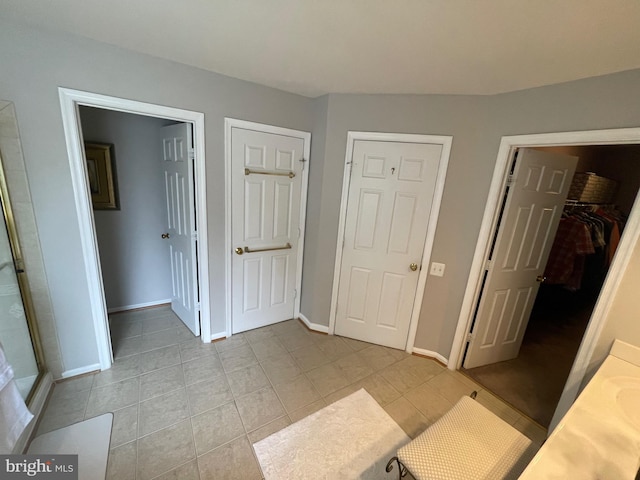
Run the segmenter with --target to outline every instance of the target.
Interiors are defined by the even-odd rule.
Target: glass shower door
[[[30,299],[23,299],[23,289],[26,285],[26,279],[19,279],[19,275],[24,275],[13,218],[7,196],[7,192],[3,174],[0,166],[0,203],[3,213],[0,229],[0,343],[7,359],[14,372],[14,378],[22,396],[26,400],[38,377],[40,369],[37,362],[27,317],[27,312]]]

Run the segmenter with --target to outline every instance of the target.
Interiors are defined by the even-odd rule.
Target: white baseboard
[[[305,316],[301,313],[298,313],[298,318],[304,322],[307,327],[311,330],[324,333],[328,333],[329,329],[328,326],[313,323]]]
[[[226,332],[220,332],[218,333],[213,333],[212,332],[210,341],[213,341],[221,339],[228,337],[227,336]]]
[[[138,309],[151,307],[163,305],[171,303],[171,299],[166,299],[150,302],[130,305],[122,306],[118,307],[108,308],[107,313],[115,313],[125,311]]]
[[[29,444],[39,420],[40,415],[43,413],[44,407],[53,383],[53,378],[50,372],[47,372],[39,383],[34,394],[29,403],[28,408],[30,412],[34,415],[34,419],[29,423],[19,438],[14,447],[13,452],[15,454],[21,454],[27,450]]]
[[[448,359],[436,352],[418,348],[414,347],[412,351],[417,354],[436,359],[437,360],[445,365],[448,365]]]
[[[69,370],[62,372],[61,377],[66,378],[74,377],[76,376],[101,370],[100,363],[89,365],[84,367],[80,367],[75,369]]]

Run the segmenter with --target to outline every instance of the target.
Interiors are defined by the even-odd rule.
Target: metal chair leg
[[[407,468],[402,464],[398,458],[398,457],[393,456],[388,462],[386,466],[386,472],[391,472],[393,469],[393,462],[395,461],[398,465],[398,475],[399,473],[398,479],[400,480],[407,475]]]

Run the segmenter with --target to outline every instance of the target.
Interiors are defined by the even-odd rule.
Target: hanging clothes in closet
[[[585,204],[569,201],[564,209],[545,270],[546,283],[563,286],[568,290],[577,291],[583,288],[594,289],[600,288],[605,277],[620,239],[621,233],[624,226],[624,216],[611,205]]]

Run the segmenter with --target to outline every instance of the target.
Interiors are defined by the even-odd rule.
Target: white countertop
[[[640,465],[640,349],[617,341],[610,354],[520,477],[524,480],[555,479],[634,479]]]

